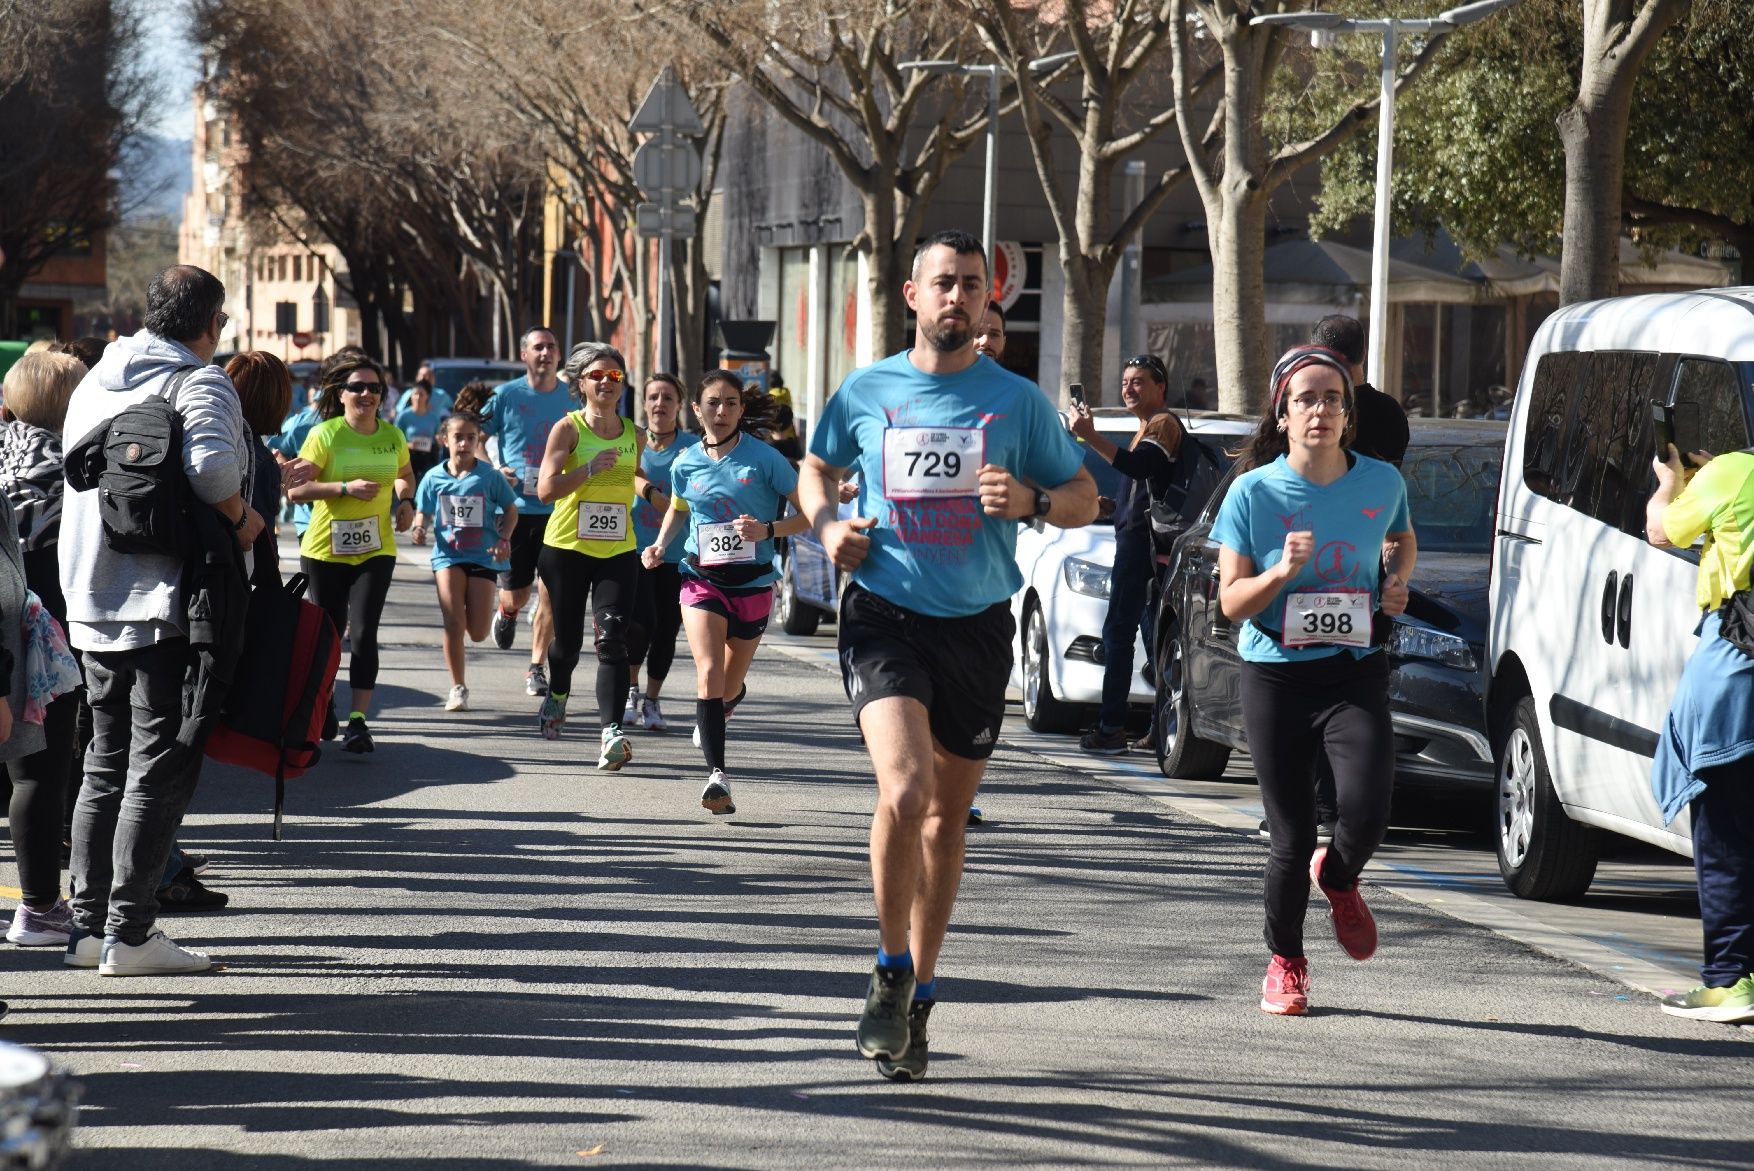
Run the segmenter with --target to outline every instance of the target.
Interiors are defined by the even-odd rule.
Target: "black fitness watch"
[[[1052,508],[1052,499],[1050,494],[1046,489],[1037,488],[1035,492],[1035,507],[1032,515],[1037,518],[1044,518]]]

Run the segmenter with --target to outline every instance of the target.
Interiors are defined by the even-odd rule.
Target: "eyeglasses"
[[[1300,395],[1290,400],[1290,406],[1299,413],[1312,414],[1321,411],[1334,414],[1345,414],[1347,407],[1344,396],[1338,392],[1331,392],[1323,396],[1309,395]]]
[[[1128,360],[1123,367],[1133,367],[1146,369],[1152,372],[1159,382],[1167,385],[1167,372],[1164,363],[1154,355],[1144,354]]]
[[[625,371],[618,369],[598,369],[584,372],[583,377],[588,380],[594,382],[608,381],[612,383],[621,383],[625,377]]]
[[[379,382],[349,382],[343,385],[343,391],[357,395],[381,393],[382,387]]]

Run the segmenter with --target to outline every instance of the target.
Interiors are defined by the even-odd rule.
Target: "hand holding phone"
[[[1656,458],[1662,462],[1668,462],[1670,446],[1676,444],[1675,420],[1673,407],[1659,403],[1653,403],[1651,408],[1653,433]]]
[[[1068,395],[1071,403],[1079,412],[1087,412],[1088,408],[1082,383],[1071,383],[1068,389]]]

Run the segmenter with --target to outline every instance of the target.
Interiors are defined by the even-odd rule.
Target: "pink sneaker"
[[[1263,1011],[1277,1015],[1303,1015],[1307,1013],[1309,982],[1307,958],[1286,959],[1274,953],[1263,982],[1260,1006]]]
[[[1373,916],[1363,900],[1356,883],[1350,890],[1334,890],[1323,885],[1320,876],[1329,847],[1322,846],[1313,853],[1310,869],[1312,885],[1326,897],[1331,906],[1330,917],[1337,941],[1352,959],[1362,961],[1372,958],[1377,948],[1377,931]]]

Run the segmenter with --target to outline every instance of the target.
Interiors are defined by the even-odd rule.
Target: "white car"
[[[1112,521],[1105,519],[1071,530],[1035,521],[1019,529],[1016,556],[1025,583],[1011,601],[1019,636],[1013,655],[1012,684],[1022,692],[1025,718],[1031,730],[1070,733],[1091,720],[1100,701],[1104,670],[1101,631],[1107,609],[1115,540]],[[1252,417],[1214,412],[1176,412],[1191,436],[1208,447],[1227,468],[1231,461],[1225,449],[1236,448],[1257,424]],[[1120,408],[1098,408],[1094,413],[1098,430],[1118,446],[1127,446],[1138,427],[1134,416]],[[1116,498],[1123,479],[1104,458],[1086,449],[1084,465],[1095,476],[1101,495]],[[1129,702],[1149,707],[1156,694],[1141,671],[1134,674]],[[1142,641],[1136,640],[1135,665],[1141,669],[1150,661]]]

